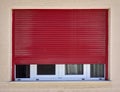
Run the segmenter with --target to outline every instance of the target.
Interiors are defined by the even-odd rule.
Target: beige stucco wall
[[[120,35],[119,37],[120,31],[120,0],[0,0],[0,92],[120,92],[120,75],[119,71],[120,63]],[[98,8],[99,9],[104,8],[109,9],[109,77],[110,81],[102,82],[88,82],[90,81],[84,82],[11,82],[11,68],[12,60],[11,55],[12,57],[12,51],[11,46],[12,42],[11,37],[12,39],[12,9],[16,9],[17,8],[21,8],[26,9],[24,8],[32,9],[51,8],[66,8],[85,9],[90,9],[90,8],[94,9]]]

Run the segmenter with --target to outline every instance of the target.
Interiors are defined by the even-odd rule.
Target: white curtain
[[[90,68],[91,77],[104,77],[104,64],[91,64],[91,70]]]
[[[67,76],[68,75],[77,74],[75,75],[79,74],[83,74],[83,64],[66,64],[65,67]]]

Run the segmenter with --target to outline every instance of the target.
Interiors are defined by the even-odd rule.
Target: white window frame
[[[105,76],[101,78],[99,77],[100,78],[95,77],[95,78],[90,77],[90,64],[83,64],[83,74],[81,75],[65,75],[65,64],[55,64],[55,75],[37,75],[37,64],[31,64],[30,67],[30,78],[16,78],[16,74],[15,77],[15,81],[74,81],[89,80],[97,80],[95,81],[101,80],[99,81],[104,80],[105,80]],[[105,64],[104,66],[104,76],[105,74]],[[15,70],[16,72],[16,67]]]

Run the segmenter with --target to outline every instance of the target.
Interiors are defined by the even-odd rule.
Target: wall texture
[[[119,50],[120,44],[120,35],[119,37],[120,31],[120,26],[119,28],[120,20],[120,10],[119,12],[120,6],[120,1],[118,0],[0,0],[0,92],[89,92],[120,92],[120,75],[119,71],[120,61],[119,54],[120,56],[120,48]],[[11,70],[12,60],[11,55],[12,57],[12,51],[11,47],[12,43],[12,9],[41,9],[43,8],[56,8],[60,9],[58,8],[66,9],[64,8],[70,9],[68,8],[75,9],[109,9],[109,77],[110,81],[100,82],[53,82],[11,82]]]

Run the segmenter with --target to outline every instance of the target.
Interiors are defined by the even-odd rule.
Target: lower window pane
[[[104,64],[91,64],[90,67],[90,73],[91,77],[104,77]]]
[[[65,74],[68,75],[76,75],[83,74],[83,64],[66,64],[65,67]]]
[[[55,75],[55,64],[47,64],[49,65],[46,64],[44,65],[37,65],[37,75]]]
[[[30,65],[16,65],[16,78],[30,78]]]

